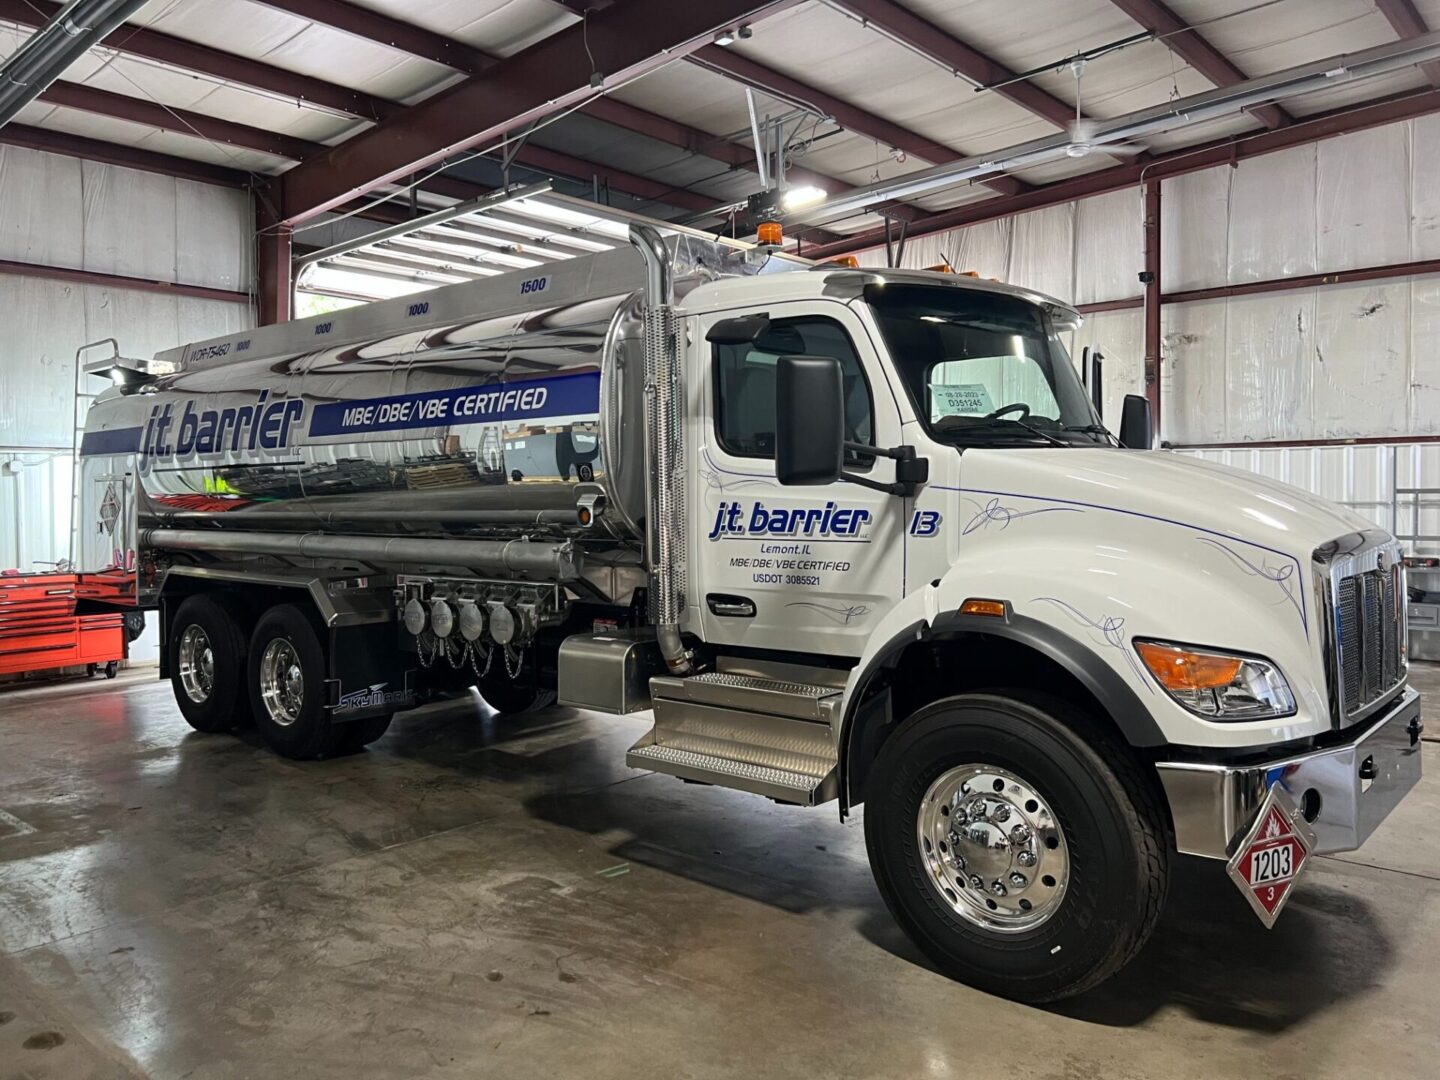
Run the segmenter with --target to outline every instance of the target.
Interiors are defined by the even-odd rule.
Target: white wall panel
[[[252,258],[252,240],[254,224],[250,199],[245,192],[183,180],[176,180],[175,197],[176,280],[184,283],[243,292],[250,290],[253,281]]]
[[[1411,361],[1409,415],[1405,432],[1416,435],[1440,434],[1440,275],[1411,280]]]
[[[171,281],[176,279],[176,233],[175,182],[174,178],[86,161],[83,165],[84,191],[85,252],[83,270]]]
[[[1073,294],[1074,230],[1075,204],[1069,203],[1017,216],[1012,220],[1013,230],[1008,276],[1004,279],[1013,284],[1066,299]]]
[[[1099,349],[1104,355],[1102,378],[1104,389],[1102,420],[1113,430],[1117,430],[1121,419],[1121,404],[1126,393],[1144,393],[1143,372],[1143,316],[1139,310],[1122,310],[1095,314],[1087,319],[1073,335],[1072,355],[1078,361],[1084,348]]]
[[[80,266],[83,249],[83,224],[81,190],[81,161],[67,156],[37,153],[23,148],[0,146],[0,258],[14,261],[73,267]]]
[[[1313,273],[1316,268],[1316,147],[1312,144],[1247,160],[1232,177],[1228,239],[1229,283],[1237,283]]]
[[[945,234],[941,249],[952,257],[951,265],[958,271],[973,270],[983,277],[996,277],[1003,281],[1009,279],[1010,269],[1009,265],[1014,219],[1009,218],[980,224],[966,229],[956,230]],[[911,263],[907,261],[906,265],[924,266],[929,264],[923,262]]]
[[[1312,415],[1311,398],[1315,327],[1315,299],[1313,289],[1295,293],[1274,293],[1229,299],[1226,327],[1227,393],[1227,439],[1236,441],[1294,438],[1296,430],[1308,430]]]
[[[81,287],[43,279],[4,275],[0,277],[0,312],[4,313],[4,330],[0,337],[0,447],[68,447],[73,442],[74,352],[84,342],[85,306]]]
[[[1329,438],[1362,437],[1378,433],[1397,433],[1406,431],[1410,374],[1410,282],[1398,281],[1321,288],[1316,291],[1316,329],[1313,353],[1313,429],[1304,437]]]
[[[0,453],[0,463],[13,463],[19,468],[15,473],[0,468],[0,569],[13,568],[28,571],[49,569],[46,565],[67,558],[69,551],[69,516],[73,458],[68,454]]]
[[[1137,276],[1144,266],[1143,243],[1143,201],[1140,189],[1129,189],[1083,200],[1076,204],[1075,245],[1076,286],[1073,301],[1082,304],[1127,298],[1138,295],[1142,291]]]
[[[1227,393],[1227,300],[1219,300],[1167,305],[1162,308],[1162,433],[1165,440],[1177,443],[1212,443],[1226,441]]]
[[[1411,193],[1412,227],[1411,244],[1412,258],[1416,260],[1440,258],[1440,114],[1433,114],[1410,121],[1412,157]]]
[[[1213,287],[1227,283],[1228,265],[1228,226],[1230,187],[1233,170],[1226,165],[1181,176],[1162,183],[1162,281],[1166,292]]]
[[[1317,269],[1322,271],[1393,264],[1410,260],[1411,209],[1410,129],[1404,124],[1392,124],[1316,143]],[[1287,197],[1284,192],[1275,191],[1276,201]],[[1440,183],[1433,175],[1430,183]]]

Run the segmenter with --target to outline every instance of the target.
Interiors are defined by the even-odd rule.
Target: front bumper
[[[1419,694],[1407,687],[1396,702],[1349,744],[1258,764],[1235,766],[1166,761],[1157,765],[1170,808],[1179,852],[1227,860],[1253,820],[1271,784],[1280,783],[1300,808],[1319,808],[1310,824],[1317,838],[1316,855],[1358,849],[1421,777]]]

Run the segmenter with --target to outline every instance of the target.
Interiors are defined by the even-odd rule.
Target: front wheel
[[[1152,787],[1124,747],[1098,732],[1095,721],[1064,701],[1008,694],[968,694],[942,700],[917,711],[882,747],[867,785],[866,844],[876,881],[896,921],[931,960],[953,977],[985,991],[1027,1002],[1051,1001],[1083,992],[1118,971],[1140,950],[1158,919],[1169,884],[1168,827]]]

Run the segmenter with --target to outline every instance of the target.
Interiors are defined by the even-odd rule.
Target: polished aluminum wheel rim
[[[290,641],[278,637],[268,643],[262,655],[260,667],[260,688],[262,701],[270,719],[280,726],[289,726],[299,719],[304,695],[304,680],[298,655]]]
[[[1045,798],[1023,778],[997,766],[977,763],[951,768],[939,776],[927,790],[917,813],[917,842],[928,880],[946,906],[964,920],[994,933],[1018,933],[1036,928],[1058,911],[1068,883],[1069,861],[1063,829]]]
[[[181,684],[188,698],[194,703],[203,703],[209,699],[214,689],[214,654],[206,631],[196,623],[185,628],[180,640],[177,663]]]

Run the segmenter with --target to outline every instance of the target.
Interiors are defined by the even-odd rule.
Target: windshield
[[[894,363],[926,427],[936,439],[961,444],[1091,445],[1109,441],[1048,314],[1035,304],[1007,295],[951,287],[886,283],[867,287],[865,297],[873,310]]]

